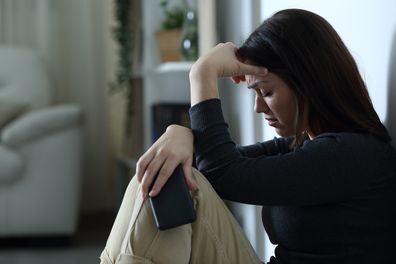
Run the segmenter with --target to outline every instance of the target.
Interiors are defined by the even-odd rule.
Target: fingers
[[[192,176],[192,161],[191,161],[184,163],[182,166],[184,174],[186,181],[187,184],[190,190],[194,191],[197,189],[197,185]]]
[[[171,158],[166,159],[160,159],[159,156],[152,160],[148,166],[146,166],[145,172],[141,180],[142,190],[142,194],[143,198],[151,197],[155,197],[161,190],[172,174],[175,169],[179,164],[176,160]],[[188,160],[182,164],[182,168],[184,173],[187,185],[190,190],[196,190],[197,186],[196,182],[192,179],[192,160]],[[146,159],[141,159],[143,160],[138,164],[144,164]],[[141,165],[137,167],[141,169]],[[156,177],[157,172],[158,172],[158,176]]]
[[[152,188],[148,195],[151,197],[153,197],[157,196],[163,187],[169,179],[171,176],[173,172],[178,165],[178,164],[173,161],[175,160],[169,159],[163,164],[163,165],[154,183]],[[182,167],[188,188],[193,191],[197,189],[197,185],[195,181],[193,180],[192,175],[192,166],[191,162],[185,162]]]
[[[175,159],[167,159],[163,164],[161,168],[150,192],[149,191],[149,196],[151,197],[155,197],[161,190],[172,174],[175,168],[177,167],[178,163],[173,160]]]
[[[266,67],[258,66],[250,64],[247,64],[241,61],[238,57],[236,53],[237,52],[237,48],[234,43],[230,42],[225,42],[227,43],[221,43],[217,45],[218,47],[227,49],[230,53],[229,52],[230,59],[236,60],[238,65],[237,64],[236,72],[233,73],[235,74],[231,74],[231,78],[235,83],[239,83],[241,81],[245,81],[245,75],[264,75],[268,73],[268,69]],[[227,56],[227,52],[223,54],[219,54],[223,57],[221,58],[224,59],[224,56]],[[229,66],[233,64],[226,61],[225,61],[228,67]],[[227,72],[227,70],[223,70],[223,72]]]
[[[247,64],[240,62],[237,76],[244,75],[242,76],[249,75],[265,75],[268,73],[268,69],[266,67],[253,65]]]
[[[136,171],[135,176],[136,176],[139,183],[141,183],[145,172],[148,165],[151,161],[155,155],[156,154],[150,151],[147,151],[145,154],[140,157],[136,165]]]
[[[149,190],[152,184],[157,173],[163,165],[165,161],[164,157],[160,155],[155,156],[152,160],[151,160],[148,166],[146,166],[143,177],[141,181],[141,186],[142,194],[143,198],[147,198]]]
[[[238,58],[237,54],[237,47],[231,41],[226,43],[222,43],[217,45],[215,49],[217,49],[218,54],[211,54],[210,58],[212,61],[216,60],[218,65],[219,73],[219,77],[225,77],[229,76],[232,78],[233,82],[238,83],[245,80],[245,75],[264,75],[268,73],[268,71],[266,67],[259,66],[245,63]]]

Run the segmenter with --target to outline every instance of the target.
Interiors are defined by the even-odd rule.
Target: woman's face
[[[245,78],[248,88],[255,91],[255,104],[254,108],[257,113],[263,113],[265,118],[270,126],[274,127],[278,135],[283,136],[283,137],[295,135],[295,125],[297,106],[296,98],[294,93],[286,83],[279,77],[275,74],[269,73],[263,76],[257,75],[246,75]]]

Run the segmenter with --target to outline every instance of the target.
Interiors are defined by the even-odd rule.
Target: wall
[[[388,74],[388,85],[387,83],[388,89],[387,106],[386,125],[394,139],[393,146],[396,147],[396,103],[395,105],[396,99],[396,29],[394,29],[393,34],[390,57],[389,63]]]

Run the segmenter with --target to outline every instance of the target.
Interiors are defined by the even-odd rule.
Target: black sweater
[[[269,263],[300,264],[349,263],[368,263],[385,264],[396,263],[396,211],[396,153],[390,144],[385,143],[368,134],[348,133],[328,133],[319,135],[312,140],[306,140],[302,146],[289,150],[290,139],[280,138],[244,147],[238,147],[231,138],[222,114],[220,99],[211,99],[193,106],[190,110],[191,125],[194,135],[194,147],[198,169],[206,176],[221,197],[228,200],[263,206],[262,215],[263,224],[272,243],[277,244],[274,255]]]

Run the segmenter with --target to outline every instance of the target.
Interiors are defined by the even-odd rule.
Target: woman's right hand
[[[190,190],[196,190],[196,184],[192,178],[193,146],[193,135],[191,129],[177,125],[171,125],[161,137],[141,156],[137,163],[136,172],[136,176],[142,187],[142,194],[145,199],[148,195],[152,197],[156,196],[160,191],[169,178],[176,167],[181,163],[187,184]],[[159,173],[150,192],[149,189],[152,184],[154,179],[158,172]]]
[[[190,71],[189,77],[190,79],[191,101],[192,106],[207,99],[218,98],[217,79],[223,77],[231,77],[234,82],[238,84],[241,81],[245,81],[245,75],[264,75],[268,73],[268,70],[264,67],[257,66],[245,63],[239,60],[236,54],[237,48],[231,41],[226,43],[221,43],[217,45],[202,56],[194,63]]]

